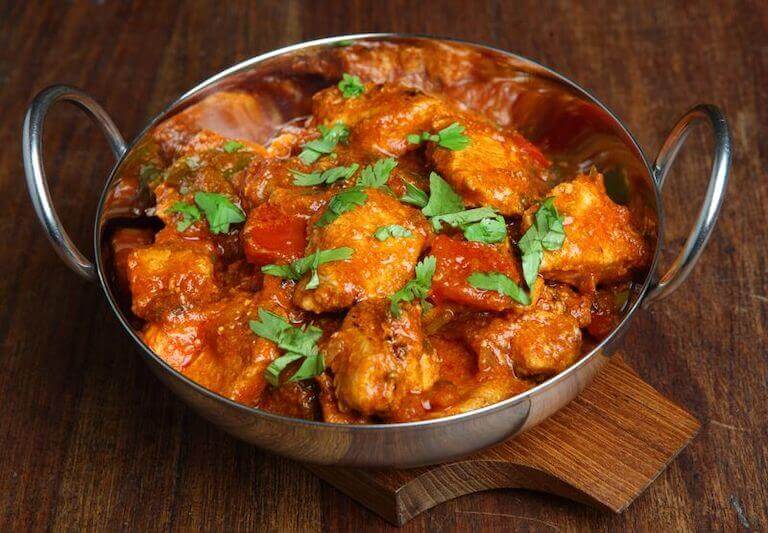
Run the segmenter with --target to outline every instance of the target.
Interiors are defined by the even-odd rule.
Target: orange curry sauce
[[[548,158],[517,131],[501,127],[445,96],[377,80],[375,60],[355,78],[315,93],[310,117],[279,130],[265,146],[249,141],[248,130],[235,139],[226,125],[206,124],[205,116],[259,116],[259,102],[247,92],[216,93],[156,127],[126,168],[123,181],[145,189],[153,203],[146,213],[157,222],[155,229],[120,228],[112,237],[117,282],[128,295],[145,343],[170,365],[204,387],[244,404],[300,418],[350,423],[411,421],[460,413],[504,400],[567,368],[616,325],[630,280],[649,263],[651,250],[629,210],[609,199],[599,172],[555,180]],[[523,257],[532,262],[531,242],[546,237],[554,240],[541,250],[532,288],[526,284]],[[281,340],[258,334],[252,326],[267,314],[285,325],[272,330]],[[313,252],[343,249],[340,259],[312,262]],[[460,213],[486,207],[486,217],[463,224]],[[291,360],[291,331],[306,327],[296,335],[306,341]],[[549,229],[537,227],[538,209],[550,212]],[[475,280],[475,273],[499,283],[491,288]],[[441,224],[434,213],[449,211]],[[342,124],[336,139],[328,131]],[[292,270],[261,268],[294,265]],[[557,238],[558,219],[565,237]]]

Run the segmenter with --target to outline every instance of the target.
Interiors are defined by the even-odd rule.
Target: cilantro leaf
[[[261,268],[261,271],[266,274],[286,279],[299,280],[308,272],[312,270],[312,277],[305,288],[310,289],[316,288],[319,283],[319,279],[317,276],[317,269],[320,264],[349,259],[353,254],[353,249],[349,247],[341,247],[327,250],[318,250],[307,256],[294,261],[287,265],[266,265]]]
[[[315,226],[320,227],[326,226],[335,220],[342,214],[353,209],[356,206],[360,206],[364,205],[368,197],[364,192],[354,187],[338,193],[331,198],[325,211],[315,223]]]
[[[182,215],[182,220],[178,222],[176,227],[179,232],[183,232],[191,226],[195,222],[201,219],[201,213],[197,206],[193,204],[189,204],[179,201],[175,201],[168,211],[170,213],[178,213]]]
[[[391,237],[398,237],[407,238],[413,235],[411,231],[404,227],[400,225],[395,224],[391,225],[382,226],[377,229],[374,234],[375,238],[381,241],[384,241]]]
[[[361,175],[357,182],[358,186],[374,188],[380,188],[385,186],[393,169],[397,166],[397,161],[391,157],[377,160],[373,165],[368,165],[361,171]]]
[[[473,272],[467,279],[468,283],[473,287],[482,290],[497,291],[500,295],[510,297],[515,301],[523,305],[530,305],[531,301],[530,296],[513,280],[504,274],[497,272]]]
[[[464,228],[464,236],[469,241],[480,242],[490,244],[500,242],[504,240],[507,234],[506,224],[502,216],[497,216],[490,218],[485,218],[475,223],[469,225]]]
[[[226,233],[230,230],[230,224],[244,222],[246,217],[242,210],[228,199],[225,195],[219,193],[197,192],[194,197],[195,202],[205,215],[208,221],[211,233],[215,234]]]
[[[419,144],[425,141],[435,142],[441,147],[451,150],[456,151],[465,149],[471,142],[470,138],[463,134],[465,127],[456,121],[439,131],[436,135],[425,131],[420,134],[411,134],[407,135],[406,140],[411,144]]]
[[[224,151],[228,153],[232,153],[236,152],[241,149],[245,147],[243,144],[237,141],[233,140],[229,140],[222,147]]]
[[[425,216],[430,217],[453,213],[464,210],[464,207],[460,196],[456,194],[447,182],[435,172],[431,172],[429,177],[430,181],[430,195],[427,203],[421,211]]]
[[[250,329],[257,335],[273,342],[282,350],[286,352],[270,364],[265,371],[264,376],[267,382],[274,386],[278,386],[280,374],[291,362],[304,358],[304,361],[297,372],[287,381],[296,381],[313,377],[320,374],[324,369],[324,362],[316,343],[322,335],[322,329],[309,325],[302,328],[296,327],[287,322],[284,318],[260,307],[258,308],[259,321],[250,320],[249,325]]]
[[[405,194],[400,199],[402,202],[417,206],[417,207],[421,208],[425,207],[428,201],[428,194],[407,181],[404,181],[406,189]]]
[[[477,208],[433,216],[431,220],[432,225],[436,232],[442,228],[442,223],[445,223],[452,227],[461,228],[469,224],[481,221],[486,218],[498,216],[492,208],[486,207]]]
[[[352,98],[356,98],[363,94],[365,90],[365,88],[358,76],[345,73],[342,76],[342,80],[338,83],[338,87],[345,99]]]
[[[313,163],[323,155],[332,154],[336,146],[339,142],[346,143],[350,133],[348,127],[344,124],[340,122],[334,124],[329,128],[323,125],[317,126],[321,134],[320,138],[312,140],[305,144],[302,151],[299,155],[300,160],[305,164],[309,164]]]
[[[563,217],[558,213],[554,203],[554,197],[548,197],[540,206],[534,216],[534,221],[517,244],[522,253],[522,262],[524,278],[530,289],[538,274],[543,257],[544,250],[553,251],[561,248],[565,239],[565,234],[563,226]]]
[[[434,274],[436,266],[436,259],[432,256],[427,256],[415,266],[415,278],[408,281],[404,287],[399,290],[390,297],[390,312],[396,317],[400,315],[400,303],[413,301],[415,299],[421,300],[422,304],[426,304],[425,299],[431,287],[432,278]]]
[[[471,143],[470,138],[464,135],[465,127],[457,122],[455,122],[441,130],[437,134],[439,138],[437,142],[439,146],[451,150],[456,151],[465,149]]]
[[[294,176],[293,184],[299,186],[311,186],[323,184],[331,184],[341,179],[349,179],[357,170],[360,166],[356,163],[347,167],[341,166],[334,167],[321,172],[304,173],[297,170],[288,169]]]

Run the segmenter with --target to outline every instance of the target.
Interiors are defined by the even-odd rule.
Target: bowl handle
[[[658,188],[662,189],[669,171],[680,149],[694,126],[702,121],[709,124],[712,129],[714,138],[714,153],[712,167],[705,197],[695,223],[686,241],[682,250],[664,275],[655,277],[651,283],[644,302],[644,306],[661,299],[672,293],[687,277],[704,249],[713,229],[723,201],[728,178],[732,150],[730,134],[726,118],[720,109],[713,105],[701,104],[692,108],[682,116],[668,135],[655,161],[653,168],[653,176]]]
[[[105,136],[115,157],[119,160],[127,149],[126,144],[114,123],[101,106],[86,94],[79,90],[68,86],[56,85],[41,91],[33,100],[26,114],[23,126],[22,153],[27,186],[36,214],[54,248],[63,261],[72,269],[86,279],[94,281],[98,278],[94,264],[79,251],[65,230],[53,206],[43,163],[43,127],[46,115],[51,105],[61,100],[71,102],[86,112],[101,129]]]

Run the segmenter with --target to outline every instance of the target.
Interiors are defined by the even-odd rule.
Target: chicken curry
[[[403,422],[448,416],[487,406],[520,393],[573,364],[618,324],[631,282],[646,269],[653,251],[636,217],[607,194],[603,175],[593,167],[563,177],[543,152],[514,129],[500,125],[447,96],[394,82],[379,83],[363,70],[313,94],[311,115],[285,124],[264,145],[201,126],[200,116],[211,110],[246,117],[257,105],[246,91],[216,92],[155,127],[129,166],[153,201],[145,214],[159,222],[151,228],[124,228],[113,233],[112,246],[117,279],[128,297],[146,345],[173,368],[208,389],[246,405],[290,416],[336,423]]]

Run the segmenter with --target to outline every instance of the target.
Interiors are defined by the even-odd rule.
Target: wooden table
[[[0,2],[0,429],[0,530],[41,529],[238,529],[337,530],[386,529],[391,526],[297,465],[235,441],[193,414],[152,376],[112,316],[98,288],[81,281],[58,260],[34,218],[23,184],[19,147],[23,112],[34,93],[56,81],[83,87],[107,108],[128,138],[154,114],[189,86],[230,64],[276,47],[320,36],[371,30],[429,33],[480,41],[532,57],[579,81],[621,115],[651,155],[675,120],[689,105],[708,101],[722,106],[729,117],[736,147],[730,189],[716,232],[690,280],[673,296],[637,317],[625,341],[627,360],[653,385],[695,414],[705,425],[699,437],[624,515],[615,516],[553,497],[517,491],[497,491],[449,502],[415,519],[406,529],[661,529],[768,527],[768,426],[767,379],[768,278],[766,274],[768,183],[768,5],[763,2],[711,2],[696,9],[688,2],[588,2],[581,6],[537,0],[526,2],[301,2],[295,1],[191,3],[183,8],[160,2]],[[88,250],[96,201],[111,160],[102,138],[77,112],[64,106],[54,112],[48,124],[46,153],[59,213],[79,244]],[[702,134],[688,145],[666,189],[670,250],[680,247],[702,195],[708,168],[709,141]]]

